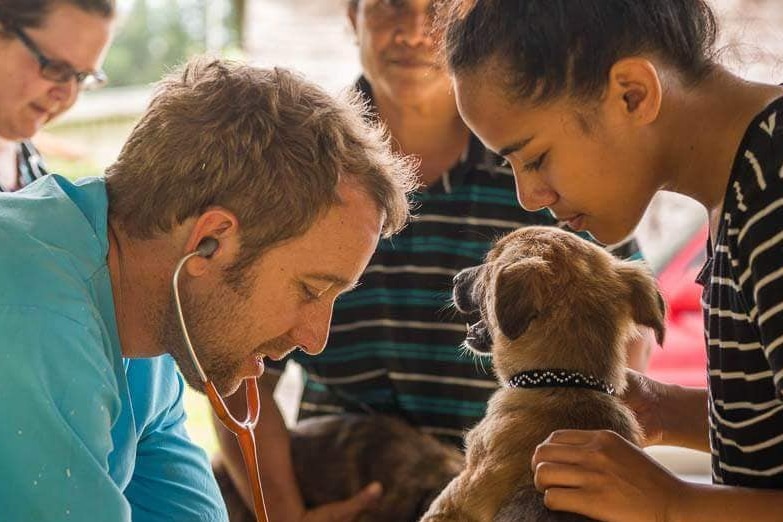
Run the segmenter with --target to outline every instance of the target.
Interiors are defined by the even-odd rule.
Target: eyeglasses
[[[105,73],[100,70],[85,72],[76,71],[71,65],[63,61],[51,59],[45,56],[27,34],[17,27],[13,27],[12,31],[32,54],[36,57],[40,67],[40,73],[42,77],[48,80],[60,83],[65,83],[70,82],[72,78],[76,78],[76,83],[80,90],[94,90],[103,86],[107,83],[108,79]]]

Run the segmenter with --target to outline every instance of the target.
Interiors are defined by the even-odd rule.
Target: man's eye
[[[312,290],[309,286],[305,284],[301,284],[302,294],[305,301],[312,301],[316,300],[320,297],[319,294]]]

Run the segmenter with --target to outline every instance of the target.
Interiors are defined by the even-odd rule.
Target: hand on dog
[[[373,507],[378,501],[382,494],[382,488],[381,484],[377,482],[373,482],[358,493],[352,497],[343,501],[326,504],[306,512],[301,522],[350,522],[354,520],[367,510]]]
[[[634,413],[643,431],[643,437],[640,442],[643,447],[651,446],[662,443],[664,434],[664,424],[662,414],[662,407],[663,399],[666,394],[666,385],[633,370],[626,370],[627,386],[625,391],[620,397]]]
[[[578,513],[605,522],[656,522],[671,519],[670,515],[677,510],[676,502],[684,501],[686,487],[690,487],[647,456],[644,452],[615,433],[608,431],[563,430],[552,433],[535,451],[532,461],[536,488],[545,495],[544,502],[548,509]]]

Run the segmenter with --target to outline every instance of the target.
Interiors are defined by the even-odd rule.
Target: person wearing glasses
[[[100,87],[108,81],[100,67],[112,37],[115,0],[5,0],[0,3],[0,191],[15,191],[34,181],[47,173],[40,155],[30,140],[47,122],[66,111],[73,105],[81,91]]]

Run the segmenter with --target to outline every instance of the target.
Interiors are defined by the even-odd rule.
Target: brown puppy
[[[419,519],[432,501],[464,467],[464,457],[458,449],[441,443],[434,438],[419,431],[400,419],[382,415],[341,414],[316,417],[301,422],[291,430],[291,449],[295,474],[307,509],[346,499],[355,494],[371,482],[378,481],[383,485],[383,493],[378,505],[358,518],[355,522],[413,522]],[[255,519],[242,500],[222,466],[217,461],[213,467],[227,505],[231,522],[249,522]],[[271,474],[275,470],[262,470]]]
[[[549,434],[558,429],[609,429],[634,442],[639,442],[640,428],[631,411],[613,394],[625,390],[625,344],[635,332],[636,323],[654,328],[659,344],[663,336],[664,306],[653,277],[642,264],[617,260],[603,249],[565,231],[549,227],[525,227],[504,237],[491,249],[484,265],[463,271],[455,277],[454,300],[459,311],[478,314],[481,320],[469,328],[467,346],[477,352],[492,354],[494,371],[502,387],[490,399],[486,416],[466,437],[467,465],[433,503],[422,520],[427,522],[444,521],[567,521],[588,520],[582,516],[548,511],[543,504],[543,497],[535,490],[530,465],[534,450]]]

